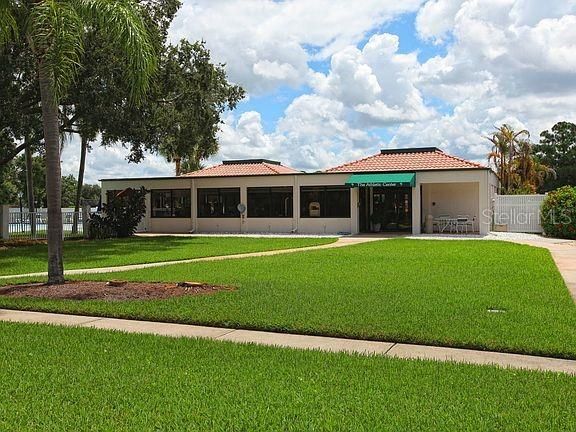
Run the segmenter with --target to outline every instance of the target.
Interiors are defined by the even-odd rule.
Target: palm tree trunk
[[[175,165],[175,174],[176,176],[180,176],[181,172],[181,158],[179,157],[175,157],[173,158]]]
[[[77,188],[75,200],[75,205],[73,221],[72,233],[76,234],[78,230],[78,217],[80,209],[80,204],[82,192],[86,157],[88,145],[88,140],[85,136],[81,134],[81,154],[79,170],[77,184]]]
[[[46,184],[48,217],[47,226],[48,252],[48,284],[64,284],[62,245],[63,247],[63,231],[61,205],[61,178],[58,105],[54,93],[54,83],[50,71],[41,57],[38,62],[38,71],[42,110],[42,116],[46,156]]]
[[[515,151],[514,140],[512,140],[509,144],[508,166],[508,192],[509,194],[512,190],[513,171],[513,163],[515,156]]]
[[[30,143],[30,139],[27,135],[24,140],[28,144],[25,149],[26,175],[27,196],[28,204],[28,211],[30,216],[31,234],[34,239],[36,235],[35,201],[34,197],[33,174],[33,164],[32,151]]]

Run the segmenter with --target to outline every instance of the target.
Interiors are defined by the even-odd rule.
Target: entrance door
[[[373,197],[372,220],[380,221],[380,231],[390,232],[397,231],[412,231],[412,207],[411,203],[412,193],[411,188],[407,187],[375,187],[373,190]]]

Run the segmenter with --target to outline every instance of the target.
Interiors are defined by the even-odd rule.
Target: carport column
[[[145,221],[146,221],[146,225],[145,223],[147,233],[148,232],[151,232],[153,230],[152,223],[152,205],[153,207],[152,198],[152,193],[150,192],[151,193],[147,194],[145,198],[146,204],[147,209],[148,209]]]
[[[294,232],[298,232],[300,221],[300,179],[298,175],[294,175],[293,178],[293,217],[292,228]]]
[[[246,227],[247,219],[246,221],[247,216],[247,212],[244,212],[246,213],[240,215],[239,220],[239,231],[241,234],[247,232],[247,225]],[[248,197],[247,196],[247,186],[243,185],[240,188],[240,203],[241,203],[247,206]]]
[[[492,219],[491,210],[491,199],[489,187],[488,182],[489,171],[485,169],[483,181],[479,181],[479,188],[478,186],[479,194],[478,198],[479,200],[479,207],[478,224],[479,232],[482,236],[488,234],[491,228]]]
[[[416,235],[421,233],[421,185],[417,180],[415,185],[412,189],[412,234]]]
[[[351,191],[351,234],[358,234],[359,232],[359,187],[354,187],[350,189]]]
[[[195,183],[193,179],[192,178],[190,183],[191,197],[191,230],[192,232],[196,232],[198,231],[197,220],[197,210],[198,206],[197,197],[197,192],[195,187]]]
[[[9,239],[9,209],[10,209],[9,205],[1,205],[0,208],[0,223],[1,221],[0,230],[1,238],[6,240]]]

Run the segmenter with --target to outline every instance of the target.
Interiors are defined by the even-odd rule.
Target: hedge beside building
[[[570,239],[576,239],[576,187],[568,186],[564,186],[554,191],[549,192],[542,205],[541,224],[546,235],[552,237]]]

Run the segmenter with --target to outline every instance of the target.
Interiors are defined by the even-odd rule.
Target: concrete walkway
[[[570,360],[524,355],[484,351],[396,343],[279,333],[167,323],[84,316],[8,310],[0,309],[0,321],[27,323],[35,323],[82,327],[175,337],[202,338],[240,343],[252,343],[262,345],[300,349],[308,349],[332,352],[357,353],[367,355],[372,354],[404,359],[421,359],[483,365],[494,365],[502,367],[543,371],[559,372],[576,375],[576,360]]]
[[[83,269],[65,270],[65,275],[93,274],[102,273],[121,272],[125,271],[143,269],[163,266],[177,264],[192,263],[208,261],[215,261],[278,255],[306,251],[335,248],[385,239],[385,237],[341,237],[332,243],[314,246],[287,249],[283,249],[239,254],[206,257],[169,261],[109,267]],[[47,272],[32,273],[13,275],[6,275],[0,276],[0,280],[28,277],[47,277]]]

